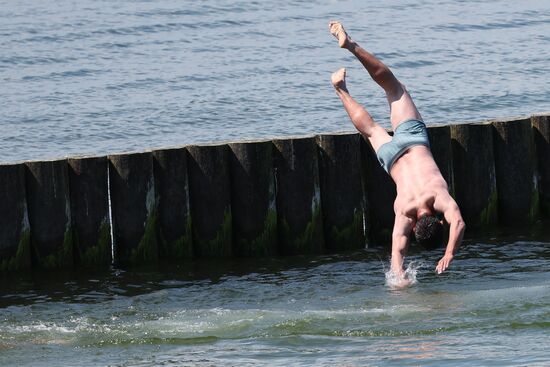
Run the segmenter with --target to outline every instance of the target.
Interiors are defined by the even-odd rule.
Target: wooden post
[[[280,249],[282,254],[289,255],[311,253],[318,253],[324,248],[324,244],[317,153],[317,148],[314,137],[292,138],[281,140],[274,140],[275,154],[274,164],[276,179],[278,228]]]
[[[537,219],[539,213],[538,192],[536,185],[535,168],[536,164],[535,150],[531,124],[531,118],[513,119],[493,122],[494,129],[496,179],[498,192],[499,208],[499,222],[508,225],[532,222]]]
[[[39,162],[27,162],[26,178],[28,209],[31,234],[31,242],[34,256],[33,263],[40,268],[68,268],[73,266],[74,262],[73,235],[71,225],[71,216],[67,159],[60,160]]]
[[[469,228],[478,228],[496,224],[498,216],[498,205],[494,159],[492,126],[488,123],[451,125],[453,172],[453,180],[454,196],[460,208],[462,216]]]
[[[28,218],[25,188],[25,166],[22,164],[0,165],[0,272],[30,269],[31,264],[30,228]]]
[[[449,125],[441,125],[437,126],[431,126],[427,128],[430,144],[430,148],[435,161],[443,177],[447,183],[451,193],[453,193],[452,170],[451,132],[451,129]]]
[[[368,207],[368,223],[370,223],[368,234],[369,244],[376,246],[391,246],[391,238],[395,216],[393,207],[396,196],[396,187],[390,175],[381,166],[372,147],[364,137],[361,141],[362,160],[366,174],[366,180]]]
[[[89,157],[85,158],[68,158],[69,170],[69,181],[72,222],[77,264],[85,266],[105,266],[111,264],[111,246],[108,198],[108,161],[106,157]]]
[[[155,186],[157,190],[157,197],[159,220],[158,225],[160,244],[161,257],[168,259],[179,259],[192,257],[192,238],[191,217],[189,199],[189,188],[187,170],[187,151],[183,148],[177,149],[166,149],[153,152],[154,164]]]
[[[157,219],[152,155],[149,151],[144,153],[123,154],[109,156],[110,164],[109,171],[114,240],[115,262],[126,265],[153,264],[157,262],[159,256],[157,236]]]
[[[188,167],[191,210],[193,232],[193,239],[194,253],[200,257],[219,257],[232,255],[232,221],[230,175],[227,145],[187,146],[189,154]]]
[[[323,209],[323,222],[325,241],[327,249],[340,250],[362,248],[366,246],[365,228],[366,212],[366,194],[364,188],[364,175],[361,162],[361,138],[359,134],[340,134],[320,135],[316,138],[319,149],[319,163],[321,198]]]
[[[273,169],[273,146],[271,141],[258,142],[230,143],[231,193],[234,247],[236,256],[268,256],[277,254],[278,239],[277,234],[277,219],[275,185],[275,179]]]
[[[535,140],[535,145],[537,157],[537,182],[539,193],[541,215],[546,218],[550,218],[550,114],[540,114],[531,116],[531,123],[533,127],[533,132]]]
[[[537,181],[541,214],[546,218],[550,217],[550,114],[541,114],[539,115],[535,115],[531,118],[533,129],[536,150],[537,162]]]

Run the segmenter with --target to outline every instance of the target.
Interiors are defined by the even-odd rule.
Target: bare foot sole
[[[346,68],[342,68],[332,74],[331,77],[331,81],[334,87],[334,88],[338,89],[347,90],[345,78],[346,76]]]
[[[339,47],[343,48],[347,48],[351,43],[351,39],[347,34],[344,28],[340,22],[336,21],[332,21],[330,22],[329,23],[329,28],[330,32],[334,37],[338,39]]]

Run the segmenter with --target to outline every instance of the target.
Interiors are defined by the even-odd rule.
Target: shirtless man
[[[426,127],[422,118],[405,87],[383,63],[352,40],[339,22],[331,21],[329,25],[330,31],[338,40],[340,47],[348,50],[358,58],[375,82],[383,88],[390,106],[390,119],[394,134],[392,138],[387,131],[375,122],[366,110],[351,97],[347,89],[345,79],[346,71],[343,67],[332,75],[332,83],[356,129],[367,138],[377,155],[379,162],[396,183],[397,195],[394,205],[395,219],[392,237],[391,271],[404,280],[403,260],[409,243],[410,233],[414,232],[417,241],[429,248],[435,248],[442,243],[443,223],[437,218],[436,213],[442,213],[449,226],[449,235],[445,253],[436,266],[436,271],[439,275],[448,268],[462,240],[465,226],[458,206],[448,192],[448,187],[437,166],[430,151]]]

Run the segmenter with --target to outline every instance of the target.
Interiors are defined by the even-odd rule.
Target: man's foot
[[[335,89],[347,91],[346,83],[345,79],[346,75],[346,68],[342,68],[337,71],[333,73],[331,77],[331,81]]]
[[[344,28],[340,22],[336,21],[332,21],[330,22],[329,23],[329,29],[331,34],[338,39],[339,46],[342,48],[347,48],[352,44],[352,40],[351,39],[347,34]]]

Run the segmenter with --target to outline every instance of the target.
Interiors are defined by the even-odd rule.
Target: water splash
[[[386,284],[389,288],[394,289],[400,289],[409,287],[415,285],[417,282],[417,275],[418,271],[423,265],[423,263],[418,261],[411,261],[408,265],[403,274],[398,274],[392,271],[391,268],[385,272],[385,276]]]

